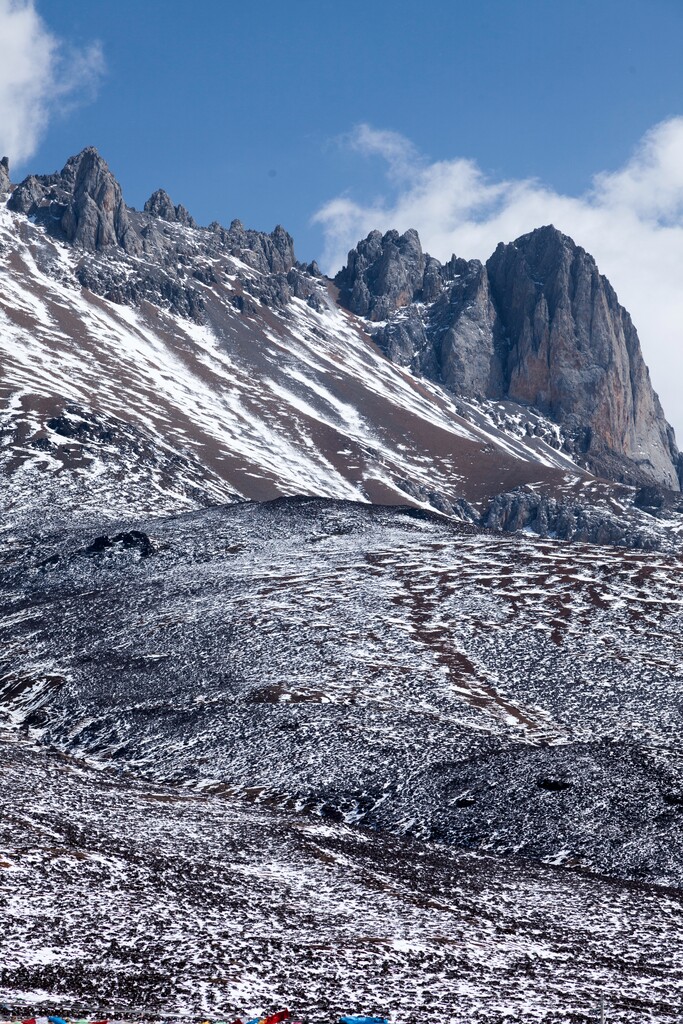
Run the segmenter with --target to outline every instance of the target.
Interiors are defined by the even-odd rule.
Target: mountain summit
[[[372,233],[349,253],[347,265],[336,275],[341,301],[351,312],[381,324],[372,334],[390,358],[443,385],[456,394],[510,400],[537,409],[562,426],[569,444],[596,472],[614,479],[646,478],[675,490],[680,489],[680,458],[673,433],[650,382],[636,330],[607,279],[600,274],[593,258],[553,226],[544,226],[508,244],[501,243],[486,264],[454,258],[444,264],[423,253],[417,231]]]
[[[8,203],[8,208],[35,218],[53,232],[61,232],[68,242],[92,251],[100,251],[112,245],[119,245],[125,252],[133,254],[140,252],[140,245],[131,225],[127,207],[122,198],[121,188],[95,147],[89,147],[68,160],[61,172],[50,175],[26,178],[14,191]]]

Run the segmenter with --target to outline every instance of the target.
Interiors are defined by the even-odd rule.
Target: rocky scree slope
[[[347,265],[336,276],[341,302],[355,314],[381,324],[372,334],[389,357],[444,385],[457,394],[511,400],[538,409],[562,426],[564,447],[596,472],[614,479],[646,480],[679,490],[681,462],[674,436],[651,385],[635,328],[608,281],[600,274],[592,257],[551,225],[534,231],[507,245],[501,243],[486,264],[454,257],[443,265],[423,252],[416,231],[372,233],[349,253]]]
[[[245,794],[285,808],[458,846],[585,866],[604,873],[679,886],[683,881],[683,778],[680,754],[681,613],[680,558],[488,534],[425,512],[319,499],[282,499],[268,504],[244,503],[148,522],[122,524],[97,536],[82,531],[40,536],[15,534],[3,547],[0,632],[4,652],[0,683],[0,709],[7,723],[46,745],[207,793]]]

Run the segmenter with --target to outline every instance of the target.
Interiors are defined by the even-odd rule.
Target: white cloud
[[[331,273],[345,262],[347,250],[371,230],[417,228],[425,249],[442,261],[455,254],[485,260],[501,240],[507,242],[543,224],[552,223],[594,255],[602,273],[608,277],[638,328],[646,361],[668,417],[676,429],[679,442],[683,441],[683,116],[658,124],[643,137],[628,162],[617,171],[597,173],[588,192],[578,196],[564,195],[533,179],[493,181],[474,162],[463,158],[429,163],[419,155],[410,141],[393,132],[378,131],[367,125],[358,126],[346,141],[362,155],[381,157],[385,163],[385,195],[367,205],[345,195],[332,199],[316,212],[313,221],[323,226],[325,238],[323,265]]]
[[[103,59],[100,45],[95,43],[83,50],[74,50],[50,32],[36,10],[33,0],[0,0],[0,155],[8,155],[11,162],[19,163],[33,154],[51,116],[69,109],[76,101],[90,99],[103,70]]]

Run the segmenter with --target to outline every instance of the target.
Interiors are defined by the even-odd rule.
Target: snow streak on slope
[[[353,318],[336,307],[323,280],[317,281],[319,311],[297,298],[280,311],[252,303],[240,314],[234,306],[237,273],[241,297],[249,297],[249,282],[258,283],[259,274],[232,255],[211,259],[212,286],[195,282],[206,299],[206,324],[201,326],[146,303],[136,310],[98,297],[77,285],[73,269],[88,256],[47,238],[41,229],[3,208],[0,212],[0,396],[6,405],[3,452],[6,470],[14,475],[11,503],[15,517],[29,508],[46,489],[65,514],[76,501],[82,511],[105,507],[114,515],[129,512],[171,511],[217,501],[305,493],[361,500],[421,501],[419,490],[477,501],[514,485],[541,480],[559,487],[578,472],[568,458],[541,439],[503,430],[489,417],[476,415],[435,386],[425,384],[385,359]],[[174,225],[166,228],[185,235],[190,246],[201,232]],[[412,483],[408,496],[403,481]]]

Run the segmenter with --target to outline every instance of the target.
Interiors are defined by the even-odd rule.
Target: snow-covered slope
[[[558,1017],[586,1022],[604,992],[612,1020],[670,1020],[681,981],[683,766],[680,756],[681,600],[678,557],[484,533],[425,512],[319,499],[280,499],[272,503],[243,503],[140,523],[97,537],[85,530],[6,533],[0,551],[0,716],[0,905],[4,908],[0,995],[27,1012],[48,1008],[159,1019],[231,1016],[289,1004],[315,1024],[354,1009],[387,1013],[396,1024],[432,1018],[498,1023],[506,1013],[548,1023]]]
[[[504,403],[466,403],[386,360],[365,332],[361,321],[337,307],[328,281],[310,276],[315,304],[294,297],[281,309],[249,301],[250,287],[257,293],[264,275],[231,254],[211,259],[211,284],[193,283],[205,296],[204,325],[144,301],[136,308],[104,299],[79,285],[74,272],[93,257],[53,239],[23,216],[3,208],[0,212],[0,388],[3,404],[3,467],[10,481],[3,498],[5,521],[28,519],[46,505],[62,516],[71,512],[119,515],[175,511],[237,498],[266,499],[283,494],[305,493],[358,500],[433,505],[448,513],[464,516],[462,498],[483,509],[492,496],[524,484],[552,494],[583,494],[593,480],[558,449],[557,427],[536,414]],[[203,253],[205,231],[172,224],[165,229],[184,248]],[[118,253],[97,260],[121,262]]]
[[[609,881],[557,868],[453,850],[314,819],[284,815],[241,801],[141,782],[123,772],[95,771],[76,760],[0,738],[0,898],[3,908],[0,995],[20,1017],[43,1011],[140,1020],[245,1019],[285,1005],[309,1024],[330,1024],[345,1012],[385,1013],[394,1024],[417,1024],[426,1020],[497,1022],[505,1019],[589,1024],[603,995],[609,1020],[667,1022],[676,1018],[683,979],[680,894],[639,884]]]

